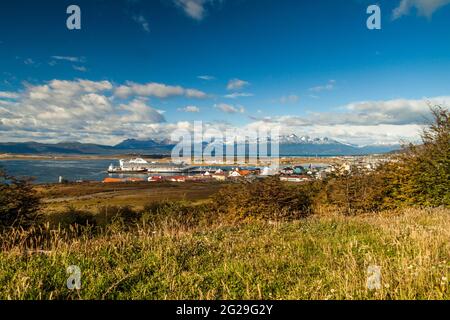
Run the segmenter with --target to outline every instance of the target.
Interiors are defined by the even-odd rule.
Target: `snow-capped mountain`
[[[279,143],[282,144],[321,144],[319,145],[326,144],[332,144],[341,143],[337,141],[329,138],[328,137],[312,138],[309,136],[300,136],[300,137],[295,134],[291,134],[289,135],[284,135],[279,137]]]
[[[152,140],[154,139],[142,140],[128,139],[114,146],[107,146],[91,144],[74,143],[45,144],[32,142],[26,143],[0,143],[0,153],[35,154],[121,154],[129,153],[150,154],[169,154],[177,143],[169,140]],[[268,144],[279,143],[279,151],[281,156],[316,155],[356,155],[380,153],[384,153],[400,149],[398,145],[383,144],[358,146],[335,140],[327,137],[317,138],[312,138],[308,136],[298,136],[294,134],[284,135],[274,139],[268,137],[266,140]],[[258,143],[258,139],[255,141],[246,141],[245,144],[251,144]],[[212,142],[205,142],[201,145],[205,147]]]

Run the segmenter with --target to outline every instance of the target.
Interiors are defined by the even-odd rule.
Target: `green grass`
[[[450,211],[442,209],[428,211],[411,209],[402,212],[354,217],[315,216],[302,221],[273,224],[256,222],[237,225],[217,225],[204,230],[185,231],[169,229],[154,230],[143,228],[127,232],[120,231],[94,237],[81,237],[70,240],[55,232],[43,252],[31,252],[23,245],[8,247],[0,245],[0,299],[450,299]],[[78,292],[66,289],[66,267],[77,264],[82,270],[82,288]],[[367,268],[371,265],[380,265],[382,273],[381,289],[372,291],[367,289]]]

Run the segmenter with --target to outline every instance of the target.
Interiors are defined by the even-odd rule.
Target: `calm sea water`
[[[82,180],[97,181],[101,181],[106,177],[110,176],[107,172],[108,166],[112,163],[116,164],[117,161],[113,160],[106,160],[66,160],[62,161],[50,160],[4,160],[0,161],[0,168],[1,168],[11,175],[19,177],[31,177],[35,178],[35,183],[54,183],[58,182],[60,176],[70,181]]]

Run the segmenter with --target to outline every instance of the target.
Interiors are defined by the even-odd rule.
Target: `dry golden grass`
[[[178,201],[188,199],[192,202],[200,203],[208,198],[222,187],[223,183],[212,182],[210,183],[190,182],[182,183],[168,183],[118,183],[114,184],[92,183],[60,185],[42,185],[36,187],[37,192],[42,196],[44,205],[42,211],[46,213],[62,212],[69,206],[84,210],[96,211],[98,207],[105,206],[126,206],[130,205],[135,208],[140,209],[147,204],[153,201]]]
[[[3,239],[0,248],[0,299],[449,299],[450,255],[450,211],[446,209],[421,210],[409,209],[402,211],[352,217],[345,217],[331,214],[312,217],[302,221],[286,223],[250,223],[239,225],[217,225],[207,230],[186,230],[161,227],[158,231],[144,226],[127,232],[112,228],[106,233],[94,236],[86,232],[75,238],[69,238],[65,231],[39,232],[30,238],[41,244],[37,247],[24,243],[25,232],[16,232]],[[72,292],[66,288],[66,267],[77,264],[82,270],[82,290]],[[381,266],[381,289],[369,290],[366,284],[370,265]]]

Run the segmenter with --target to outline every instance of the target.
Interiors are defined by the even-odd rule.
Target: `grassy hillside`
[[[217,225],[206,228],[199,227],[188,230],[181,228],[154,228],[143,225],[132,231],[107,232],[93,236],[86,233],[70,239],[61,231],[52,231],[46,239],[39,239],[45,246],[43,251],[30,250],[20,239],[26,239],[25,232],[15,231],[2,241],[0,252],[0,299],[238,299],[450,299],[450,209],[419,210],[406,209],[402,211],[352,217],[333,215],[316,215],[297,222],[270,223],[256,222],[232,225]],[[80,266],[82,287],[80,291],[69,291],[66,287],[66,268],[71,265]],[[372,265],[381,266],[382,288],[372,291],[367,289],[367,268]],[[45,232],[41,232],[35,237],[42,237]]]

